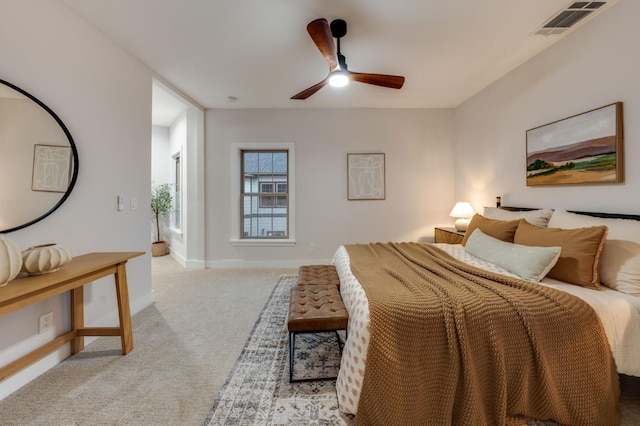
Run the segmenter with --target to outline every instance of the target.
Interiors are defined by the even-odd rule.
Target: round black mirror
[[[76,183],[78,171],[78,152],[70,132],[58,116],[46,105],[29,93],[10,83],[0,79],[0,181],[2,185],[0,192],[0,233],[6,233],[27,227],[43,219],[51,214],[67,199]]]

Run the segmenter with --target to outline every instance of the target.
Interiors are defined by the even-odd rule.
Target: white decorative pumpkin
[[[29,273],[31,275],[35,275],[47,273],[55,271],[72,260],[71,253],[66,249],[56,244],[45,244],[28,248],[22,252],[22,271]]]
[[[18,247],[13,241],[2,235],[0,235],[0,287],[5,285],[19,274],[22,266],[22,256]]]

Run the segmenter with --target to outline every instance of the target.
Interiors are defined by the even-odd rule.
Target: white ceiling
[[[152,69],[161,77],[205,108],[351,108],[444,108],[455,107],[564,36],[540,36],[531,34],[556,13],[574,2],[558,0],[227,0],[60,0],[78,14]],[[348,33],[341,41],[341,48],[351,71],[400,75],[406,76],[404,87],[399,90],[378,87],[355,82],[344,88],[325,87],[307,100],[290,100],[291,96],[324,79],[328,72],[328,65],[306,32],[306,24],[320,16],[330,21],[339,17],[347,21]],[[618,0],[612,0],[600,9],[600,14]],[[572,31],[591,20],[594,14],[578,24]]]

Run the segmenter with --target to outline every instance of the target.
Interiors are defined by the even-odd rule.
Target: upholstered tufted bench
[[[298,379],[293,378],[295,354],[295,338],[296,334],[335,331],[340,351],[342,351],[341,341],[337,331],[347,329],[348,316],[338,288],[334,283],[327,285],[299,285],[293,288],[291,292],[288,321],[288,328],[290,335],[290,382],[334,379],[337,377],[325,377]]]
[[[339,278],[336,270],[333,265],[304,265],[299,267],[298,277],[299,275],[298,285],[334,285],[338,287],[340,286]]]

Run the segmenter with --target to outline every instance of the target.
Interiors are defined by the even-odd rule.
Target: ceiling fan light
[[[346,86],[349,82],[349,79],[347,74],[342,72],[333,72],[329,79],[329,84],[334,87],[342,87]]]

